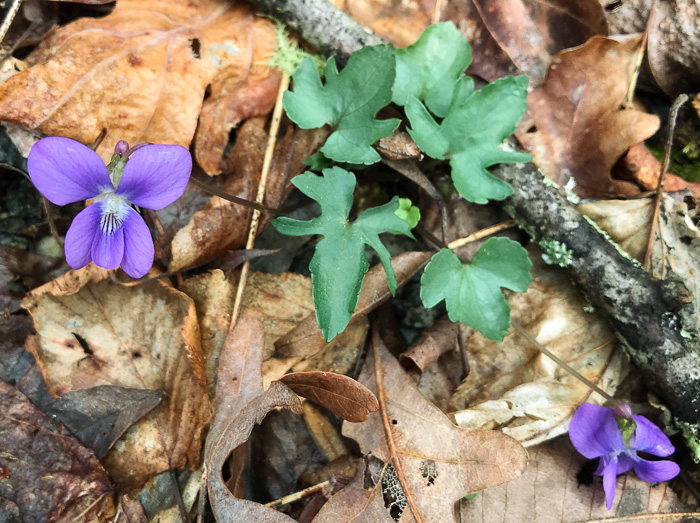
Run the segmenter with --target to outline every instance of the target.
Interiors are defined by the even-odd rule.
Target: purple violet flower
[[[27,163],[30,178],[40,193],[57,206],[93,198],[93,203],[82,210],[74,219],[65,237],[66,262],[74,269],[82,268],[91,262],[106,269],[114,269],[120,265],[127,274],[139,279],[151,269],[154,258],[154,247],[150,232],[143,218],[129,204],[155,210],[162,209],[179,198],[185,191],[192,168],[192,159],[187,149],[178,145],[138,145],[130,149],[125,141],[118,142],[112,161],[106,167],[97,152],[78,142],[64,137],[48,137],[37,142],[30,152]]]
[[[639,478],[647,482],[658,482],[670,480],[680,473],[679,465],[671,461],[649,461],[637,456],[639,451],[662,457],[670,456],[675,450],[669,439],[661,430],[645,417],[631,414],[631,420],[616,416],[613,409],[584,402],[574,414],[569,426],[569,435],[572,443],[579,453],[589,459],[600,458],[600,464],[594,474],[603,477],[603,484],[607,502],[607,510],[611,509],[615,494],[617,475],[627,473],[632,467]],[[622,413],[626,411],[617,409]]]

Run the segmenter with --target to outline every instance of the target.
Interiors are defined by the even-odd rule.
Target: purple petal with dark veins
[[[61,137],[48,137],[42,139],[33,146],[27,160],[27,167],[30,178],[35,186],[43,196],[56,205],[63,205],[95,197],[104,191],[113,189],[107,169],[99,155],[93,150],[74,140]]]
[[[102,225],[98,226],[91,250],[93,260],[96,265],[109,270],[117,268],[121,264],[124,253],[124,230],[123,223],[117,223],[111,231],[107,232],[103,230]],[[101,218],[102,216],[105,202],[100,202],[94,205],[99,205],[101,209]],[[124,209],[129,208],[124,204]]]
[[[615,451],[620,451],[625,449],[623,438],[612,409],[588,403],[584,403],[578,408],[569,425],[569,435],[572,443],[579,453],[589,459],[600,457]]]
[[[142,217],[134,210],[130,208],[124,218],[124,253],[121,265],[122,269],[130,276],[137,279],[147,274],[153,265],[154,255],[154,244],[148,227]]]
[[[100,204],[92,204],[81,211],[74,219],[65,237],[65,254],[68,265],[74,269],[79,269],[89,264],[92,259],[92,245],[99,226],[101,214]]]
[[[189,151],[184,147],[177,145],[149,145],[137,150],[131,155],[124,169],[120,184],[115,193],[124,197],[132,203],[140,207],[156,210],[162,209],[176,200],[184,193],[188,183],[192,168],[192,160]]]

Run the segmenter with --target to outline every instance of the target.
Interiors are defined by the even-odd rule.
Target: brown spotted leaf
[[[371,453],[392,467],[383,473],[383,487],[390,490],[397,506],[403,507],[401,521],[431,522],[436,521],[445,522],[454,521],[452,508],[455,502],[466,495],[506,482],[520,475],[527,462],[527,452],[518,442],[496,430],[464,430],[454,425],[440,410],[425,399],[375,332],[373,342],[373,351],[368,356],[358,380],[376,394],[380,404],[380,411],[369,415],[368,420],[362,424],[344,423],[343,434],[356,440],[365,454]]]
[[[362,422],[366,420],[369,412],[375,412],[379,409],[379,405],[374,394],[363,385],[350,377],[329,372],[313,371],[309,372],[296,372],[285,375],[279,380],[297,394],[325,407],[344,420],[355,422]]]
[[[189,146],[199,123],[195,150],[199,163],[209,174],[221,171],[223,153],[231,128],[244,118],[269,111],[274,103],[280,75],[265,64],[275,47],[275,29],[271,21],[256,17],[246,3],[221,0],[192,0],[187,2],[120,0],[110,14],[102,18],[82,18],[51,33],[28,58],[33,67],[12,77],[0,86],[0,118],[49,134],[66,136],[85,143],[92,143],[104,128],[108,131],[98,150],[105,161],[109,159],[117,141],[123,139],[132,144],[140,142],[171,143]],[[208,85],[211,94],[204,100]]]
[[[197,320],[193,300],[160,281],[129,287],[103,281],[85,285],[72,295],[53,295],[56,285],[48,284],[26,298],[23,305],[32,315],[37,333],[33,343],[26,344],[33,352],[50,392],[56,397],[70,391],[104,385],[141,389],[159,390],[165,393],[161,403],[126,432],[102,461],[112,478],[126,489],[140,486],[156,474],[171,468],[196,467],[199,460],[202,430],[209,416],[209,410]]]

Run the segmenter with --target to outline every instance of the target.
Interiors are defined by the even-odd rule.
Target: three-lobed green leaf
[[[395,71],[395,60],[392,47],[384,45],[365,47],[354,53],[342,71],[338,72],[335,61],[332,57],[328,60],[325,70],[325,86],[321,81],[317,68],[311,58],[304,59],[293,76],[293,91],[286,91],[283,98],[284,107],[290,119],[302,129],[310,129],[329,125],[333,130],[320,151],[327,157],[335,161],[359,164],[370,164],[380,161],[380,156],[370,145],[391,134],[399,125],[399,119],[375,120],[376,113],[391,102]]]
[[[445,300],[449,318],[479,330],[484,336],[496,341],[502,341],[508,330],[510,323],[510,309],[500,289],[502,287],[519,292],[525,292],[532,279],[529,271],[532,266],[527,253],[520,244],[507,238],[491,238],[484,243],[470,263],[462,263],[454,252],[448,249],[443,249],[432,257],[422,276],[420,294],[423,304],[427,307],[432,307]]]
[[[469,44],[452,22],[443,22],[428,27],[414,44],[405,49],[395,48],[396,62],[396,77],[394,82],[392,102],[404,107],[411,96],[415,97],[424,102],[430,111],[438,117],[446,117],[452,98],[456,82],[466,70],[471,62],[471,50]]]
[[[369,267],[364,245],[372,247],[377,253],[385,269],[389,288],[393,295],[397,284],[389,252],[379,238],[379,234],[385,232],[400,233],[412,237],[410,224],[396,214],[401,209],[400,214],[415,217],[415,213],[406,204],[400,205],[398,197],[394,197],[388,204],[366,210],[353,222],[348,221],[356,182],[354,174],[337,167],[323,170],[323,177],[307,172],[294,178],[292,182],[299,190],[319,203],[321,207],[321,215],[309,221],[303,221],[282,217],[271,221],[280,233],[295,236],[313,234],[324,235],[317,245],[310,264],[314,302],[318,324],[322,331],[325,339],[329,341],[345,329],[356,306],[363,278]]]
[[[457,82],[449,110],[440,124],[434,118],[417,98],[409,97],[405,110],[411,125],[409,132],[423,152],[436,159],[449,159],[452,170],[452,180],[460,194],[469,201],[482,204],[491,199],[501,201],[514,192],[511,186],[488,172],[486,168],[498,163],[530,161],[530,156],[524,153],[502,150],[500,144],[513,133],[526,108],[528,78],[524,76],[501,78],[473,93],[473,80],[464,76]]]

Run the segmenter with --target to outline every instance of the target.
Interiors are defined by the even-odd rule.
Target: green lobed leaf
[[[365,210],[354,223],[348,220],[356,181],[353,174],[338,167],[323,170],[323,177],[308,172],[295,177],[292,182],[298,189],[321,205],[321,215],[309,221],[302,221],[284,217],[273,219],[272,224],[280,233],[294,236],[312,234],[324,235],[318,243],[310,265],[317,320],[325,339],[329,341],[345,329],[356,306],[363,278],[369,267],[365,252],[366,243],[376,251],[384,267],[390,291],[394,294],[397,283],[390,261],[391,257],[378,235],[385,232],[400,233],[412,237],[409,223],[395,214],[400,208],[399,198],[395,197],[387,204]]]
[[[395,212],[396,216],[402,219],[408,223],[411,229],[415,228],[420,220],[420,209],[417,207],[412,205],[411,199],[403,198],[399,198],[399,208]]]
[[[412,127],[409,132],[423,152],[434,158],[441,159],[449,158],[452,171],[452,180],[459,193],[469,201],[482,204],[490,199],[503,200],[514,192],[511,186],[488,172],[486,168],[498,163],[530,161],[530,155],[518,152],[506,151],[500,148],[501,143],[513,133],[526,108],[528,78],[524,76],[501,78],[472,93],[474,83],[467,77],[460,78],[455,87],[455,93],[446,116],[439,124],[416,97],[409,97],[406,107],[406,112]]]
[[[325,86],[321,81],[318,71],[310,58],[305,59],[293,75],[293,91],[284,92],[283,103],[288,117],[301,128],[308,129],[330,125],[333,131],[321,149],[322,154],[334,161],[361,164],[371,164],[380,161],[380,156],[370,145],[391,134],[399,125],[399,119],[375,120],[376,113],[391,102],[392,90],[395,74],[395,60],[391,46],[367,46],[354,53],[343,70],[339,73],[332,57],[328,60],[325,70]]]
[[[404,107],[411,96],[415,97],[424,102],[430,111],[438,117],[444,117],[448,111],[457,79],[464,73],[471,62],[471,48],[452,22],[441,22],[427,28],[416,42],[406,49],[395,49],[396,63],[396,78],[394,82],[392,102]]]
[[[448,249],[443,249],[432,257],[421,278],[420,296],[425,307],[432,307],[445,300],[449,319],[468,325],[478,330],[486,337],[496,341],[502,341],[510,325],[510,309],[500,289],[502,287],[518,292],[525,292],[532,279],[529,271],[532,266],[526,250],[518,243],[507,238],[498,237],[487,240],[481,247],[470,263],[462,263],[454,252]]]

